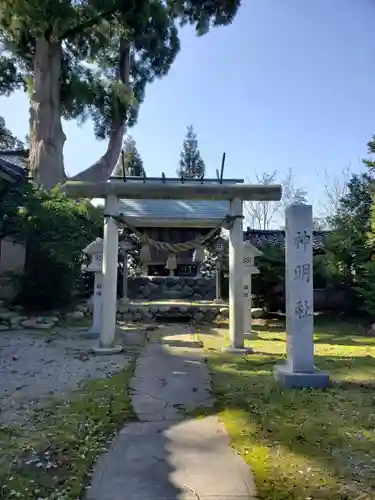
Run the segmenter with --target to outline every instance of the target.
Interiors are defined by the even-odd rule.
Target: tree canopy
[[[198,34],[205,34],[211,26],[225,25],[232,22],[240,4],[240,0],[228,2],[207,0],[200,2],[189,0],[141,0],[137,1],[113,0],[61,0],[57,2],[53,0],[2,0],[0,8],[0,93],[8,94],[19,87],[28,91],[30,96],[30,139],[31,143],[30,166],[36,179],[49,187],[65,178],[62,152],[65,139],[60,117],[82,121],[93,118],[96,137],[109,137],[107,152],[98,162],[84,172],[84,177],[92,179],[106,178],[111,174],[119,156],[125,127],[135,123],[140,103],[144,98],[145,86],[156,77],[161,77],[167,73],[179,49],[178,24],[190,23],[195,26]]]
[[[168,70],[179,48],[177,29],[162,1],[152,1],[128,2],[124,0],[78,2],[71,0],[62,0],[57,3],[51,0],[33,1],[28,0],[16,2],[5,0],[0,7],[0,42],[2,49],[0,87],[5,93],[21,87],[28,90],[31,102],[30,111],[30,133],[31,145],[30,168],[36,179],[51,187],[55,180],[61,181],[65,178],[62,152],[65,139],[60,117],[77,119],[81,122],[91,116],[97,137],[111,136],[110,157],[114,154],[117,160],[120,151],[125,120],[130,125],[136,121],[139,103],[144,99],[145,85],[156,77],[164,75]],[[102,162],[109,160],[107,154]]]
[[[24,146],[20,140],[13,136],[12,132],[7,128],[4,118],[0,116],[0,150],[13,150],[22,149]]]
[[[123,176],[123,166],[122,164],[124,160],[125,174],[127,176],[143,176],[145,172],[142,159],[137,149],[135,140],[129,135],[124,141],[122,152],[115,170],[114,175],[119,176]]]
[[[177,172],[177,176],[183,176],[186,178],[198,178],[205,174],[205,164],[201,156],[198,146],[197,134],[195,133],[192,125],[188,126],[185,138],[183,142],[179,165]]]

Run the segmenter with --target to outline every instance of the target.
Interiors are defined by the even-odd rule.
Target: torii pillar
[[[115,219],[119,209],[118,198],[130,199],[221,200],[230,200],[231,215],[235,216],[230,230],[229,245],[230,293],[230,316],[231,352],[244,352],[244,308],[243,285],[243,227],[242,206],[244,200],[261,201],[279,201],[281,197],[281,185],[243,185],[241,181],[226,182],[221,183],[216,179],[206,179],[202,181],[187,180],[183,183],[178,179],[163,180],[153,178],[145,182],[141,179],[125,182],[121,179],[114,179],[107,182],[67,181],[63,188],[68,196],[74,198],[102,198],[106,199],[105,208],[105,219],[103,249],[103,297],[102,320],[100,339],[96,352],[106,354],[120,352],[123,347],[115,345],[117,280],[118,242],[118,228]]]
[[[244,308],[243,285],[243,203],[240,198],[236,198],[230,201],[230,212],[235,218],[229,232],[229,308],[230,332],[231,346],[229,350],[232,352],[240,352],[244,351]]]
[[[124,348],[120,345],[114,345],[116,328],[117,298],[118,253],[119,248],[119,229],[115,219],[119,212],[119,204],[118,199],[114,194],[110,194],[106,197],[105,208],[105,216],[103,246],[103,263],[102,267],[103,281],[101,332],[99,342],[99,346],[93,349],[98,354],[112,354],[121,352]]]

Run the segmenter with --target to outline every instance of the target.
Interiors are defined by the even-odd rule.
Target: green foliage
[[[179,167],[177,170],[177,175],[182,177],[182,175],[186,178],[198,178],[205,174],[205,165],[201,157],[200,152],[198,146],[197,136],[194,130],[192,125],[188,126],[186,136],[182,148]]]
[[[241,4],[241,0],[167,0],[167,4],[171,10],[172,14],[178,17],[182,25],[191,24],[195,26],[198,35],[202,35],[208,32],[210,27],[216,27],[231,24]]]
[[[125,176],[134,176],[141,177],[145,172],[142,159],[137,149],[135,140],[129,135],[124,141],[123,149],[121,154],[117,165],[115,169],[114,175],[119,176],[123,176],[123,168],[122,161],[124,161],[125,171]]]
[[[27,219],[23,215],[23,207],[28,204],[31,190],[31,185],[27,183],[22,182],[19,184],[6,184],[2,193],[0,207],[0,239],[6,236],[10,236],[16,240],[24,240],[25,236]]]
[[[367,166],[369,169],[371,171],[375,169],[375,162],[372,158],[371,155],[370,157],[362,160],[363,164]],[[367,144],[368,148],[368,152],[370,155],[375,154],[375,134]]]
[[[210,27],[231,24],[241,1],[224,2],[220,0],[203,2],[172,0],[165,2],[158,0],[105,0],[93,0],[89,2],[79,2],[72,0],[18,0],[2,0],[0,7],[0,45],[2,50],[0,58],[0,93],[7,94],[19,88],[33,90],[34,61],[38,38],[59,44],[62,55],[61,86],[60,90],[62,115],[67,119],[76,119],[83,121],[92,117],[97,137],[103,137],[110,132],[114,112],[121,112],[130,126],[136,122],[139,106],[143,99],[146,84],[167,73],[180,47],[176,23],[195,25],[198,34],[206,33]],[[119,49],[121,40],[126,40],[132,47],[130,66],[130,84],[132,91],[131,100],[118,83]],[[115,110],[114,103],[119,99],[122,104],[121,109]]]
[[[24,274],[20,279],[20,293],[18,300],[21,304],[30,309],[47,309],[67,305],[72,298],[77,279],[81,274],[82,249],[102,233],[102,219],[98,210],[92,206],[89,200],[73,200],[68,198],[56,187],[50,193],[32,183],[25,183],[20,186],[13,187],[11,191],[7,194],[0,207],[0,214],[2,222],[1,229],[2,236],[11,236],[17,240],[25,242],[27,248],[26,265]]]
[[[108,2],[97,0],[87,3],[65,0],[58,2],[51,0],[22,0],[15,3],[11,0],[3,0],[0,10],[0,43],[3,49],[0,59],[0,92],[7,93],[21,87],[33,91],[34,60],[37,55],[37,39],[45,38],[51,43],[58,44],[62,54],[61,83],[60,92],[62,117],[84,121],[90,116],[94,121],[95,131],[98,137],[103,137],[109,132],[113,119],[113,113],[121,112],[131,126],[136,121],[139,105],[143,101],[145,85],[156,77],[166,74],[179,48],[176,26],[163,2],[113,0]],[[120,39],[128,40],[132,47],[132,55],[130,63],[130,84],[132,91],[131,99],[125,94],[122,86],[117,85],[118,77]],[[114,102],[122,102],[121,109],[115,109]]]
[[[363,309],[370,314],[374,313],[371,303],[375,303],[375,299],[370,299],[371,290],[375,291],[374,275],[370,272],[372,267],[371,261],[375,246],[369,237],[372,233],[372,214],[373,194],[375,185],[374,180],[369,174],[365,173],[360,175],[354,174],[348,184],[348,193],[341,199],[338,211],[330,221],[333,231],[327,242],[327,254],[331,267],[335,269],[352,300],[353,310]]]
[[[265,308],[266,310],[274,312],[284,307],[285,299],[284,300],[285,276],[285,252],[281,247],[273,245],[266,245],[261,248],[263,255],[257,258],[257,265],[261,273],[252,277],[252,293],[254,296],[254,305]]]
[[[375,261],[370,261],[362,264],[353,286],[353,291],[357,294],[357,298],[358,308],[366,313],[371,317],[374,317],[375,313]]]
[[[2,461],[0,469],[0,481],[3,500],[14,498],[19,498],[24,500],[47,499],[75,500],[79,498],[84,498],[88,481],[96,460],[116,434],[125,424],[136,420],[131,403],[129,387],[135,369],[136,352],[127,350],[130,360],[128,366],[112,376],[86,382],[76,391],[67,397],[51,399],[48,404],[34,414],[32,432],[26,426],[18,427],[0,427],[0,444],[3,456],[11,459]]]
[[[23,148],[23,143],[15,137],[14,137],[12,133],[6,126],[4,118],[0,116],[0,150],[14,150]]]
[[[322,254],[318,254],[313,257],[313,278],[314,288],[319,289],[341,289],[343,286],[341,272],[339,268],[332,261],[329,251],[326,251]]]
[[[257,258],[257,265],[260,271],[259,275],[254,275],[252,279],[252,291],[254,295],[254,302],[256,306],[265,308],[268,311],[273,312],[285,309],[285,250],[281,247],[269,244],[261,248],[263,255]],[[315,289],[326,289],[330,288],[335,289],[341,285],[337,270],[331,266],[327,255],[313,255],[313,281]]]
[[[285,336],[285,327],[282,322],[274,319],[260,325],[253,322],[254,336],[244,344],[253,349],[252,356],[229,355],[226,348],[230,345],[229,332],[222,329],[223,335],[203,335],[206,359],[212,378],[212,391],[216,402],[214,408],[204,410],[205,415],[218,414],[232,438],[232,446],[253,471],[259,500],[354,500],[375,498],[372,461],[374,448],[373,436],[374,400],[375,339],[364,336],[361,323],[343,323],[336,316],[331,324],[321,318],[315,318],[315,359],[318,369],[328,372],[334,383],[329,390],[285,390],[275,383],[273,372],[275,364],[285,362],[286,347]]]
[[[53,107],[56,121],[59,114],[66,119],[76,119],[81,123],[91,117],[97,138],[121,138],[125,124],[129,128],[136,123],[140,104],[144,101],[146,85],[156,78],[166,75],[180,47],[177,25],[189,23],[195,26],[198,34],[205,34],[211,26],[228,25],[233,19],[240,2],[207,1],[203,2],[150,0],[93,0],[86,2],[71,0],[2,0],[0,7],[0,93],[7,95],[20,87],[28,91],[31,101],[30,125],[31,143],[30,167],[35,179],[50,186],[64,179],[62,152],[64,138],[61,127],[52,127],[45,122],[49,113],[39,114],[47,106]],[[56,147],[54,154],[58,161],[50,167],[57,171],[48,178],[48,170],[52,162],[50,154],[34,155],[39,143]],[[98,162],[93,172],[100,173],[102,164]],[[108,147],[117,150],[117,144],[111,141]],[[114,166],[111,161],[109,167],[111,171]]]
[[[340,201],[338,210],[329,221],[332,230],[326,239],[324,255],[315,255],[313,271],[315,288],[329,288],[333,290],[345,290],[348,302],[352,305],[351,314],[362,310],[370,316],[374,316],[375,308],[375,264],[374,257],[375,211],[373,201],[375,182],[371,175],[365,173],[353,175],[349,181],[347,194]],[[271,246],[262,248],[264,255],[258,259],[261,274],[253,277],[253,291],[257,304],[270,310],[278,309],[284,302],[284,276],[285,272],[284,261],[284,251],[279,248]]]

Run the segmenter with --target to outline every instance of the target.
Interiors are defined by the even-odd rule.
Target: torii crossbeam
[[[229,232],[229,301],[230,332],[233,350],[240,351],[244,350],[244,309],[243,286],[243,201],[277,201],[281,199],[282,190],[280,185],[260,185],[242,184],[240,179],[220,183],[218,179],[191,180],[187,179],[157,179],[127,178],[125,183],[122,178],[112,178],[107,182],[96,183],[81,181],[69,181],[64,184],[63,189],[70,198],[105,198],[105,206],[106,222],[104,227],[103,258],[103,285],[102,320],[100,342],[97,352],[117,352],[120,348],[114,345],[116,324],[117,263],[118,255],[118,227],[115,219],[119,212],[119,206],[118,199],[182,199],[230,200],[230,213],[235,219]]]

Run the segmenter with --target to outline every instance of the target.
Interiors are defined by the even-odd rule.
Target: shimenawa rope
[[[198,237],[193,240],[181,243],[177,243],[158,241],[150,237],[145,233],[139,230],[128,222],[125,217],[121,214],[118,216],[104,214],[104,218],[112,218],[118,222],[123,224],[132,232],[145,244],[160,250],[170,253],[179,253],[194,249],[203,245],[215,235],[217,231],[226,225],[232,223],[237,219],[243,216],[236,216],[228,215],[206,234],[202,236]]]

